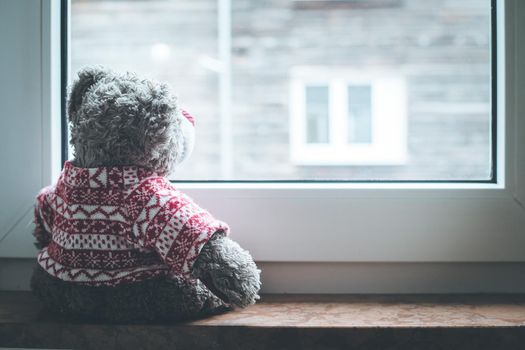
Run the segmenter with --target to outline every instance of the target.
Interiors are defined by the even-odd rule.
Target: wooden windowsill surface
[[[42,308],[29,292],[0,292],[0,347],[80,348],[85,349],[199,349],[203,348],[226,349],[273,349],[284,348],[319,349],[326,348],[401,349],[525,349],[525,295],[282,295],[264,295],[259,303],[250,307],[205,319],[185,323],[148,325],[73,324],[55,320],[42,312]]]

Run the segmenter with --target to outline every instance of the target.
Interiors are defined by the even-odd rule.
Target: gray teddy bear
[[[249,253],[228,237],[229,226],[216,219],[168,181],[166,176],[189,155],[193,146],[194,118],[182,110],[167,85],[138,77],[130,73],[119,73],[99,67],[89,67],[80,71],[72,87],[68,105],[68,111],[74,160],[66,162],[57,183],[42,190],[37,197],[34,234],[39,251],[38,262],[31,280],[32,289],[47,308],[71,319],[110,322],[160,322],[186,320],[223,312],[235,306],[244,307],[254,303],[259,298],[260,272]]]

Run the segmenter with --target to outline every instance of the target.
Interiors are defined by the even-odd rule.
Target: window
[[[347,88],[347,118],[346,118],[348,126],[346,129],[348,135],[347,140],[350,143],[363,143],[368,144],[372,143],[372,88],[371,84],[363,84],[361,85],[348,85]]]
[[[374,2],[374,6],[360,6],[367,1],[314,1],[276,1],[271,3],[225,0],[88,2],[71,0],[71,66],[74,73],[80,65],[97,62],[119,69],[130,69],[171,82],[187,105],[191,106],[200,126],[194,159],[176,173],[177,185],[231,225],[234,237],[260,261],[279,262],[435,262],[524,261],[525,217],[521,204],[524,194],[514,187],[516,172],[524,164],[505,161],[519,159],[520,150],[508,128],[518,122],[505,108],[513,105],[504,67],[514,67],[514,55],[505,45],[505,35],[513,35],[517,19],[506,20],[513,9],[495,1]],[[334,137],[339,144],[363,148],[362,162],[369,161],[364,148],[392,146],[380,153],[381,158],[394,153],[398,164],[294,165],[290,152],[293,145],[330,146]],[[295,83],[300,86],[298,95],[309,95],[309,103],[291,103]],[[323,68],[322,79],[312,79],[301,67]],[[365,86],[370,87],[370,118],[363,102],[366,98]],[[371,143],[359,142],[354,138],[366,138],[367,119],[370,123]],[[290,130],[293,114],[305,125]],[[317,159],[342,157],[327,152]],[[293,113],[294,107],[308,109],[308,113]],[[303,132],[305,140],[289,141]],[[332,132],[334,123],[347,126]],[[378,119],[395,116],[379,126]],[[351,97],[361,93],[360,103]],[[116,10],[123,16],[111,16]]]
[[[388,71],[370,72],[362,72],[355,69],[307,67],[295,67],[292,71],[291,96],[290,107],[291,113],[290,140],[292,163],[305,166],[337,166],[352,165],[356,166],[371,165],[381,166],[390,165],[403,165],[407,163],[406,110],[406,91],[404,79]]]
[[[330,143],[329,137],[330,119],[329,91],[330,91],[328,86],[312,86],[305,86],[305,109],[304,116],[306,120],[306,143],[311,144],[325,144]]]
[[[215,168],[199,168],[195,164],[179,173],[179,178],[212,179],[216,181],[176,182],[178,186],[232,227],[232,236],[253,254],[265,273],[265,292],[417,292],[422,290],[473,292],[516,291],[511,278],[521,279],[525,257],[525,185],[525,103],[519,87],[525,86],[524,59],[525,4],[520,0],[424,1],[377,0],[315,1],[266,2],[235,1],[228,12],[228,2],[182,1],[61,1],[72,6],[70,18],[57,1],[34,2],[10,2],[2,24],[23,34],[14,37],[11,30],[5,31],[6,57],[19,64],[1,67],[10,83],[3,105],[11,112],[2,117],[5,137],[0,139],[10,169],[0,187],[10,200],[0,215],[1,234],[0,257],[34,258],[30,225],[33,197],[40,187],[51,183],[60,169],[60,122],[60,79],[70,60],[72,73],[81,64],[100,63],[134,70],[171,81],[200,118],[200,144],[207,140],[216,146],[202,148]],[[289,139],[291,75],[292,67],[351,68],[350,57],[364,73],[379,67],[403,79],[406,87],[407,164],[393,166],[307,166],[291,164]],[[257,158],[251,163],[238,155],[252,152],[238,147],[241,136],[258,142],[268,136],[268,129],[280,142],[265,142],[271,147],[261,154],[279,154],[279,166],[271,166]],[[280,20],[285,27],[299,33],[313,21],[332,32],[337,25],[350,33],[345,40],[332,40],[329,32],[311,33],[303,40],[275,33],[267,16]],[[178,6],[176,12],[191,8],[197,21],[189,18],[174,30],[167,26],[176,22],[169,6]],[[222,131],[231,132],[235,155],[225,161],[217,149],[231,147],[218,136]],[[198,40],[182,35],[170,35],[176,46],[154,34],[167,28],[174,34],[189,28]],[[127,27],[115,10],[125,5],[135,9]],[[232,13],[232,35],[218,24],[218,17]],[[412,30],[408,36],[395,25],[419,22],[426,30]],[[167,22],[146,18],[160,9],[169,14]],[[286,181],[221,182],[216,179],[277,179]],[[430,151],[433,157],[414,168],[416,155]],[[419,62],[403,66],[390,64],[410,56]],[[253,114],[265,121],[258,130],[248,117]],[[220,128],[221,123],[228,114],[235,128]],[[229,169],[221,166],[233,160],[233,176],[222,177]],[[67,55],[67,28],[71,29],[71,54]],[[331,78],[312,85],[329,86]],[[131,55],[121,55],[124,47],[132,48]],[[353,119],[364,118],[365,112],[355,112]],[[232,65],[222,64],[230,52]],[[195,158],[206,163],[207,159],[197,152]],[[295,50],[281,52],[283,43]],[[448,25],[435,26],[437,17]],[[211,55],[194,56],[198,49]],[[125,28],[136,28],[135,32],[123,34]],[[120,31],[109,30],[115,21]],[[222,42],[221,55],[217,55],[218,42]],[[371,35],[378,30],[387,34],[380,36]],[[448,160],[454,159],[451,175]],[[232,51],[225,39],[232,38]],[[273,67],[260,71],[260,64]],[[206,129],[206,119],[215,126]],[[387,46],[388,57],[380,55]],[[291,64],[285,67],[279,64],[283,60]],[[455,45],[462,51],[447,50]],[[325,13],[327,3],[334,9]],[[10,151],[16,145],[15,159]],[[488,94],[491,102],[487,113]],[[275,42],[272,38],[288,38]]]
[[[300,181],[367,181],[494,182],[496,177],[494,105],[491,42],[491,1],[421,1],[377,0],[307,1],[203,0],[97,1],[71,0],[70,34],[71,74],[86,64],[102,64],[120,70],[132,70],[170,83],[187,109],[197,117],[196,147],[191,159],[172,176],[176,181]]]
[[[37,188],[54,180],[61,165],[51,161],[58,154],[54,139],[60,99],[60,48],[64,68],[69,58],[72,73],[81,65],[95,62],[168,79],[184,96],[180,97],[200,115],[199,144],[210,142],[216,147],[205,147],[194,158],[214,164],[212,169],[193,166],[180,171],[178,178],[215,179],[207,182],[176,182],[178,186],[232,227],[232,236],[250,251],[265,271],[266,291],[294,292],[354,292],[355,279],[341,285],[341,277],[349,266],[359,266],[359,276],[369,276],[376,291],[388,290],[394,280],[403,284],[403,291],[416,291],[422,280],[377,277],[369,262],[381,262],[385,270],[415,266],[420,275],[443,282],[441,291],[458,290],[448,267],[435,279],[436,270],[426,269],[427,262],[450,263],[439,266],[454,266],[459,262],[483,262],[497,273],[506,271],[497,262],[525,262],[525,216],[522,204],[525,200],[525,146],[523,139],[525,104],[517,87],[524,86],[523,62],[525,50],[520,34],[525,30],[525,7],[521,1],[371,1],[326,1],[300,1],[263,3],[236,0],[228,11],[228,1],[212,2],[200,1],[71,1],[70,27],[71,32],[70,55],[65,55],[66,32],[62,32],[63,43],[60,47],[60,17],[67,23],[67,11],[60,12],[56,2],[44,2],[41,6],[19,5],[20,14],[28,14],[25,6],[31,6],[31,20],[27,37],[26,43],[35,70],[28,71],[25,64],[14,70],[11,90],[20,92],[10,107],[16,112],[5,116],[10,135],[0,141],[9,150],[14,136],[24,140],[16,151],[20,161],[16,172],[19,183],[5,183],[21,191],[12,192],[10,208],[1,219],[10,232],[0,246],[1,257],[35,257],[30,232],[31,206]],[[293,165],[290,159],[290,96],[293,67],[328,67],[334,70],[356,68],[365,73],[381,68],[404,81],[406,92],[407,164],[392,166],[315,166]],[[346,29],[346,40],[331,40],[330,32],[311,33],[302,40],[273,31],[274,19],[293,32],[305,31],[312,21],[335,33],[335,27]],[[243,137],[268,147],[260,155],[279,155],[278,167],[255,157],[248,162],[254,149],[239,149]],[[173,34],[189,28],[198,40],[182,35],[170,35],[176,45],[157,35],[174,23],[180,26],[168,31]],[[412,30],[407,37],[396,25],[417,22],[427,30]],[[127,26],[115,11],[125,5],[133,10]],[[475,288],[465,280],[465,291],[495,291],[489,279],[484,288]],[[170,6],[175,6],[179,15],[190,9],[197,12],[176,22]],[[216,182],[220,179],[279,179],[285,181]],[[415,155],[428,152],[434,156],[414,167]],[[216,150],[234,146],[235,152],[229,160]],[[351,119],[367,119],[361,102]],[[410,56],[418,62],[406,65],[391,64]],[[334,274],[324,262],[343,262]],[[23,62],[15,50],[6,50],[15,62]],[[229,115],[235,128],[224,128],[224,117]],[[217,22],[232,23],[232,36]],[[358,83],[349,86],[371,86],[371,100],[374,95],[374,83]],[[265,122],[256,127],[251,123],[253,114]],[[372,144],[374,140],[374,111],[371,103]],[[331,77],[312,86],[331,86]],[[222,140],[220,133],[229,131],[233,137]],[[167,16],[153,20],[160,8]],[[268,142],[269,133],[281,142]],[[374,30],[384,31],[384,36],[373,36]],[[448,24],[437,27],[436,17]],[[23,107],[27,121],[17,111]],[[284,44],[293,51],[281,51]],[[224,65],[231,53],[231,65]],[[338,93],[347,95],[347,86]],[[16,42],[5,41],[13,49]],[[217,43],[223,42],[218,56]],[[119,31],[110,28],[117,22]],[[328,3],[333,10],[324,12]],[[22,171],[29,166],[35,171]]]

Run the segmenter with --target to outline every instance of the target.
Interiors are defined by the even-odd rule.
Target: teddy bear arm
[[[52,228],[53,216],[50,204],[50,197],[53,193],[54,189],[53,187],[47,187],[42,189],[36,198],[36,202],[34,208],[34,221],[35,227],[33,231],[33,235],[35,239],[35,245],[39,250],[45,247],[51,242],[51,234]]]
[[[244,250],[240,245],[218,231],[214,236],[203,248],[198,258],[193,267],[192,273],[194,277],[199,278],[205,285],[222,299],[231,304],[241,307],[245,307],[254,303],[259,298],[258,294],[261,285],[260,278],[260,272],[248,251]]]
[[[35,240],[34,244],[37,249],[42,249],[48,245],[50,245],[49,244],[51,240],[51,235],[45,228],[41,218],[39,216],[35,216],[34,223],[35,221],[35,227],[33,231],[33,235],[35,239]]]

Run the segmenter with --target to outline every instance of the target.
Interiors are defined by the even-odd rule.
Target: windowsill
[[[0,292],[0,346],[22,347],[85,348],[153,348],[157,349],[190,348],[194,349],[207,348],[243,349],[247,347],[255,349],[300,347],[305,349],[349,347],[358,345],[366,349],[404,349],[419,348],[423,344],[425,349],[443,348],[480,349],[519,348],[525,341],[525,295],[367,295],[265,295],[259,303],[251,307],[202,320],[186,323],[167,325],[95,325],[62,323],[43,315],[38,304],[28,292]]]

